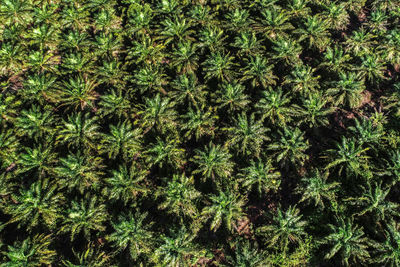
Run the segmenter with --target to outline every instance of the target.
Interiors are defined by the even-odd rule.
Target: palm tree
[[[245,216],[244,215],[242,208],[246,204],[246,199],[241,198],[235,193],[228,190],[226,193],[222,191],[219,192],[219,195],[210,196],[211,204],[212,205],[204,207],[201,213],[202,217],[207,220],[211,218],[211,222],[210,229],[215,232],[221,225],[224,222],[227,230],[228,229],[231,233],[235,227],[237,221]]]
[[[17,241],[12,245],[9,245],[7,251],[3,251],[2,254],[6,256],[6,257],[0,267],[21,267],[50,265],[55,261],[56,252],[49,248],[52,240],[50,235],[35,235],[33,238],[29,237],[22,241],[23,242]]]
[[[344,73],[349,70],[350,70],[351,66],[352,65],[348,62],[352,59],[351,58],[350,54],[346,53],[342,47],[340,46],[335,45],[332,47],[328,46],[326,50],[324,53],[324,60],[325,61],[321,62],[320,67],[324,67],[328,71],[332,71],[338,73]]]
[[[344,44],[345,44],[347,49],[352,52],[355,56],[361,56],[370,53],[372,48],[376,41],[374,40],[375,36],[371,33],[365,30],[365,28],[361,27],[360,30],[354,31],[353,32],[352,36],[348,37]]]
[[[400,214],[398,210],[400,206],[396,203],[388,200],[387,197],[390,191],[390,188],[382,188],[382,185],[376,183],[372,186],[369,181],[367,184],[367,188],[362,187],[363,193],[361,197],[357,197],[346,199],[361,209],[361,210],[355,214],[361,216],[365,214],[369,214],[371,219],[372,218],[377,221],[379,220],[384,221],[390,220],[395,216],[399,216]]]
[[[252,21],[248,10],[238,8],[231,11],[227,14],[225,16],[226,20],[227,18],[228,25],[225,25],[229,28],[228,29],[239,32],[242,32],[249,27],[249,25]]]
[[[182,215],[187,216],[191,218],[195,217],[198,213],[196,203],[200,196],[201,196],[200,192],[195,189],[194,184],[194,180],[193,176],[189,178],[183,174],[179,175],[175,173],[172,178],[165,187],[160,187],[155,196],[160,196],[163,198],[163,202],[160,203],[158,207],[161,209],[167,209],[168,212],[171,213],[179,218],[183,218]]]
[[[35,181],[30,187],[26,189],[24,188],[20,189],[18,194],[13,194],[12,197],[14,204],[8,204],[3,207],[5,212],[13,217],[8,223],[18,222],[18,228],[25,227],[30,231],[37,226],[45,226],[48,228],[54,228],[58,219],[60,216],[60,205],[64,198],[62,194],[58,192],[56,184],[49,182],[49,179]]]
[[[382,58],[379,54],[373,53],[372,54],[368,54],[363,57],[361,65],[359,69],[361,77],[366,77],[368,81],[375,83],[380,81],[383,79],[385,79],[384,72],[386,68],[383,61],[382,62]]]
[[[104,224],[107,219],[107,213],[106,206],[97,200],[97,196],[92,196],[86,195],[88,196],[79,200],[73,200],[70,204],[69,208],[65,210],[65,216],[63,222],[63,226],[60,228],[60,232],[66,232],[70,234],[71,241],[73,241],[77,235],[83,232],[86,239],[91,241],[91,232],[102,232],[106,229]]]
[[[352,174],[367,176],[369,175],[368,170],[368,156],[364,154],[370,148],[362,148],[361,144],[360,144],[354,140],[350,140],[342,136],[342,143],[336,142],[336,149],[331,149],[327,150],[327,154],[331,156],[331,162],[324,169],[329,169],[338,166],[338,172],[340,176],[344,168],[345,171],[348,178]]]
[[[348,72],[339,73],[339,80],[331,82],[331,88],[327,89],[327,94],[333,96],[334,100],[334,106],[341,104],[351,108],[355,108],[359,107],[362,101],[362,94],[365,89],[364,80],[361,78],[359,73]]]
[[[374,262],[382,264],[385,266],[397,267],[400,266],[400,233],[398,229],[397,223],[392,221],[387,227],[387,230],[385,230],[385,240],[379,248],[380,254],[374,261]]]
[[[370,257],[369,253],[367,249],[371,243],[368,239],[364,234],[363,228],[357,225],[354,225],[353,221],[349,219],[338,218],[338,224],[337,226],[330,224],[328,225],[332,233],[325,237],[322,241],[323,244],[328,244],[331,248],[329,252],[325,255],[325,259],[330,259],[334,257],[338,258],[343,266],[348,266],[351,264],[361,264],[366,262]]]
[[[213,136],[216,129],[216,121],[218,118],[218,116],[212,114],[215,113],[211,110],[206,111],[201,109],[194,110],[189,108],[187,113],[181,116],[183,117],[185,123],[182,126],[181,130],[186,130],[185,137],[192,138],[194,135],[197,142],[202,136]]]
[[[37,142],[48,138],[47,134],[52,134],[52,130],[56,121],[55,116],[51,111],[47,110],[42,110],[38,105],[34,105],[28,110],[22,110],[21,115],[17,118],[16,122],[16,126],[19,130],[19,135],[25,135]]]
[[[273,73],[272,68],[273,70],[274,65],[268,63],[266,59],[259,56],[254,57],[250,56],[250,59],[246,59],[246,65],[243,70],[243,75],[242,80],[245,81],[250,80],[253,87],[260,86],[264,88],[270,85],[274,85],[277,78]]]
[[[234,58],[228,54],[217,52],[212,52],[210,56],[204,61],[203,66],[204,64],[205,78],[207,80],[214,78],[216,78],[221,81],[231,81],[235,74],[233,68],[236,64],[232,62]]]
[[[322,50],[329,45],[330,39],[330,34],[328,30],[327,21],[317,15],[308,17],[304,23],[304,28],[300,28],[295,31],[299,36],[300,41],[307,39],[309,48],[314,47],[319,48],[317,49]]]
[[[78,76],[79,77],[69,79],[68,82],[64,82],[58,86],[59,90],[54,93],[55,95],[53,96],[57,102],[60,101],[62,102],[61,106],[65,105],[70,107],[74,107],[76,110],[79,106],[83,111],[87,107],[94,108],[94,101],[98,99],[98,95],[95,89],[97,85],[94,80],[87,80],[82,78]]]
[[[287,94],[283,94],[282,88],[280,87],[273,89],[270,86],[268,90],[263,91],[263,96],[259,102],[255,106],[260,114],[262,114],[261,120],[264,121],[267,117],[272,124],[284,125],[291,120],[292,108],[289,106],[291,99]]]
[[[21,96],[25,99],[29,101],[34,101],[42,106],[45,106],[50,98],[52,88],[55,87],[57,76],[47,73],[39,74],[29,75],[24,82],[24,89],[19,92]]]
[[[108,92],[100,96],[99,107],[99,112],[101,117],[108,116],[116,116],[119,118],[124,117],[128,117],[128,114],[131,108],[131,103],[128,98],[124,97],[123,92],[122,90],[116,90],[112,89],[108,94]]]
[[[177,168],[182,167],[186,162],[184,158],[185,150],[179,147],[179,140],[170,138],[165,141],[157,137],[156,142],[150,146],[150,148],[145,153],[150,156],[147,157],[147,162],[150,166],[157,165],[161,168],[166,165],[173,166],[171,167]]]
[[[103,173],[102,170],[104,167],[102,158],[89,155],[87,156],[82,155],[80,151],[75,154],[68,154],[66,158],[60,158],[59,165],[55,168],[55,172],[58,177],[58,183],[61,189],[65,187],[69,190],[78,190],[82,194],[90,188],[98,188]]]
[[[274,52],[272,56],[272,58],[276,59],[279,61],[283,61],[286,65],[290,66],[291,65],[295,65],[300,62],[300,58],[299,58],[302,51],[302,47],[295,41],[289,38],[279,37],[277,37],[272,48]]]
[[[85,246],[84,250],[80,253],[76,252],[73,247],[72,250],[75,260],[72,262],[68,260],[63,260],[62,262],[63,266],[68,267],[97,267],[108,266],[110,258],[107,254],[99,249],[96,248],[93,243],[89,243]],[[78,264],[73,264],[76,263]]]
[[[117,247],[118,251],[122,251],[128,248],[130,256],[133,260],[137,260],[140,256],[145,255],[151,252],[154,244],[154,233],[150,230],[154,222],[147,222],[148,212],[143,213],[137,212],[135,214],[131,214],[119,216],[118,221],[112,224],[113,230],[114,230],[108,237],[107,235],[107,240],[112,242],[113,246]]]
[[[342,3],[337,3],[333,2],[335,3],[330,3],[323,6],[327,9],[326,10],[323,14],[324,19],[329,27],[335,30],[343,30],[347,27],[348,23],[349,25],[350,17],[346,9],[346,4]]]
[[[25,173],[32,172],[36,173],[38,177],[43,177],[53,172],[53,168],[56,161],[57,154],[52,151],[51,147],[44,147],[40,145],[34,148],[25,147],[25,152],[20,154],[18,162],[22,167],[17,171],[20,173]]]
[[[160,22],[161,23],[162,27],[159,31],[159,38],[163,40],[164,44],[166,45],[172,42],[174,43],[177,41],[181,41],[190,40],[193,38],[190,36],[193,32],[193,30],[190,30],[191,25],[190,21],[186,20],[186,18],[175,16],[175,18],[174,19],[168,18]]]
[[[282,209],[278,207],[276,216],[273,219],[273,224],[262,226],[256,229],[257,233],[269,237],[268,241],[269,247],[274,247],[272,246],[278,245],[282,250],[287,251],[290,242],[294,243],[298,243],[302,241],[302,237],[306,236],[305,227],[308,223],[302,219],[302,215],[300,215],[300,210],[294,206],[290,206],[286,211],[282,211]]]
[[[302,98],[302,106],[293,105],[297,110],[295,111],[300,118],[300,122],[305,124],[309,127],[327,126],[329,123],[328,115],[334,112],[335,109],[332,107],[327,107],[329,100],[325,97],[319,91],[309,94],[308,98]]]
[[[144,66],[146,67],[139,68],[135,71],[134,78],[136,84],[142,94],[148,91],[155,92],[160,92],[158,91],[165,93],[163,86],[167,84],[166,79],[165,80],[166,76],[167,75],[163,74],[163,69],[157,66],[149,65]]]
[[[147,127],[145,133],[149,130],[154,127],[163,133],[166,129],[175,130],[175,126],[176,124],[175,120],[176,114],[175,109],[174,111],[175,102],[171,101],[167,98],[162,98],[158,93],[155,97],[151,98],[146,98],[145,103],[144,110],[142,110],[137,113],[141,118],[141,123],[143,127]]]
[[[221,145],[215,145],[210,141],[209,145],[204,147],[204,150],[196,149],[195,151],[196,155],[194,156],[192,160],[198,167],[197,169],[193,171],[193,174],[199,173],[203,176],[202,179],[212,178],[213,180],[216,178],[226,178],[232,173],[233,169],[233,164],[230,160],[231,156],[228,151],[226,147],[222,147]]]
[[[228,129],[231,135],[231,137],[228,143],[229,147],[232,143],[236,147],[241,154],[246,155],[254,155],[257,157],[259,157],[261,150],[262,145],[264,141],[271,140],[265,134],[270,130],[262,125],[262,121],[255,121],[255,114],[253,113],[248,117],[246,113],[242,113],[238,118],[236,122],[236,126]]]
[[[102,149],[107,153],[109,158],[114,159],[120,154],[126,161],[130,157],[139,152],[141,148],[141,139],[140,141],[141,133],[141,129],[139,128],[133,129],[132,125],[129,121],[121,122],[116,125],[110,125],[110,134],[104,134],[102,140],[101,139]]]
[[[216,101],[219,105],[220,108],[227,107],[231,111],[243,110],[250,102],[249,96],[244,92],[245,88],[242,84],[235,82],[237,81],[233,81],[229,83],[221,83],[221,89],[216,94]]]
[[[17,98],[13,95],[0,94],[0,123],[3,124],[8,121],[10,121],[10,122],[14,120],[16,115],[19,113],[19,109],[17,108],[21,105],[21,101],[16,99]]]
[[[204,103],[206,99],[207,92],[205,90],[205,86],[199,84],[195,74],[191,73],[187,74],[179,75],[171,84],[174,90],[168,93],[178,104],[185,104],[189,103],[190,107],[192,105],[198,109],[199,105]]]
[[[362,118],[361,123],[359,119],[355,119],[355,126],[348,127],[350,128],[348,129],[355,133],[355,136],[360,143],[361,144],[368,144],[372,145],[375,144],[379,144],[379,141],[384,133],[382,127],[378,127],[373,123],[372,119],[370,119]],[[373,146],[371,146],[372,149],[376,148]]]
[[[111,177],[105,179],[105,181],[109,187],[103,190],[106,195],[109,199],[116,200],[121,200],[126,204],[131,201],[136,199],[139,194],[147,194],[148,190],[145,185],[144,182],[148,173],[148,171],[140,168],[137,164],[133,164],[129,170],[124,164],[119,166],[118,170],[111,170]]]
[[[155,263],[158,267],[159,266],[184,267],[193,265],[201,258],[205,256],[206,250],[196,245],[193,241],[197,236],[189,232],[184,228],[183,228],[172,231],[172,237],[164,235],[161,236],[161,245],[153,251],[153,255],[151,257],[151,261]]]
[[[243,169],[240,174],[240,181],[241,185],[245,188],[246,192],[250,193],[251,191],[255,189],[260,197],[270,191],[278,191],[281,181],[281,176],[280,172],[275,169],[272,165],[271,159],[265,162],[260,159],[257,161],[251,161],[249,166]]]
[[[305,152],[309,147],[308,140],[304,140],[304,133],[298,128],[293,129],[289,128],[284,128],[284,132],[278,131],[280,138],[277,142],[271,144],[267,147],[271,150],[275,150],[277,155],[276,161],[281,163],[282,166],[288,167],[289,163],[298,166],[298,165],[302,166],[308,158],[308,156]]]
[[[177,72],[180,73],[193,73],[198,67],[198,63],[199,59],[196,51],[197,47],[198,46],[194,44],[189,41],[184,41],[186,42],[182,42],[178,43],[177,48],[173,53],[172,55],[173,61],[171,62],[172,66],[176,67]]]
[[[241,56],[253,56],[253,57],[260,53],[261,53],[263,46],[262,48],[261,40],[257,39],[255,32],[241,32],[240,35],[235,37],[234,42],[232,46],[236,48],[240,49],[239,54]]]
[[[230,265],[228,266],[245,267],[251,266],[256,267],[266,266],[266,253],[259,250],[256,242],[251,242],[248,240],[241,240],[235,242],[234,255],[232,256],[228,256],[227,259]]]
[[[3,0],[2,2],[1,0],[0,11],[0,17],[4,23],[8,25],[12,24],[23,25],[28,25],[32,19],[32,7],[30,2],[25,0]]]
[[[336,193],[340,188],[340,183],[336,182],[331,182],[330,184],[327,180],[330,173],[326,171],[322,175],[318,169],[309,176],[302,178],[302,183],[297,187],[296,191],[303,196],[299,202],[305,202],[310,205],[313,201],[315,207],[320,206],[324,208],[326,203],[330,204],[335,208],[337,204],[336,197]]]
[[[77,112],[79,113],[74,113],[68,117],[67,121],[63,121],[64,125],[59,127],[59,131],[57,137],[58,142],[65,144],[69,147],[73,146],[77,148],[95,148],[99,135],[99,126],[97,123],[97,118],[95,117],[90,118],[89,113],[85,113]]]
[[[316,90],[320,87],[319,82],[320,76],[314,76],[315,69],[313,69],[309,66],[301,64],[302,65],[296,65],[295,67],[289,76],[286,76],[285,80],[282,84],[289,84],[294,92],[299,92],[303,95],[307,95],[312,96]]]
[[[255,24],[254,29],[262,33],[268,38],[273,40],[277,37],[287,37],[287,31],[294,29],[293,25],[289,22],[290,18],[289,14],[283,9],[262,9],[261,14],[261,18],[259,22]]]

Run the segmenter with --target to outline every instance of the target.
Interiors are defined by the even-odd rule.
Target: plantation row
[[[243,266],[400,266],[400,186],[400,1],[380,0],[349,0],[343,1],[307,0],[88,0],[0,0],[0,266],[88,266]]]

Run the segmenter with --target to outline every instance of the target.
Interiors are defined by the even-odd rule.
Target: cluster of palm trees
[[[400,203],[398,199],[400,176],[400,0],[254,0],[162,0],[77,0],[0,0],[0,266],[323,266],[400,266]]]

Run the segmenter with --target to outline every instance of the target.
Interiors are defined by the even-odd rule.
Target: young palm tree
[[[201,213],[202,217],[207,220],[211,218],[211,222],[210,229],[214,232],[219,229],[223,222],[228,230],[231,232],[233,231],[238,220],[244,217],[244,214],[242,208],[245,205],[246,201],[245,199],[241,198],[236,194],[230,191],[226,192],[219,191],[219,195],[210,196],[211,204],[212,205],[204,207]]]
[[[240,183],[245,189],[248,194],[255,189],[260,197],[272,191],[278,191],[281,181],[281,176],[280,172],[275,169],[272,165],[271,159],[265,162],[259,159],[258,161],[251,161],[249,166],[243,169],[240,174]]]
[[[111,177],[104,179],[108,186],[104,191],[105,195],[110,199],[115,200],[121,200],[126,204],[131,201],[135,200],[139,194],[144,194],[148,192],[148,188],[145,187],[144,181],[149,171],[140,169],[141,168],[134,163],[129,169],[124,165],[119,166],[118,170],[111,170]]]
[[[368,238],[364,236],[364,232],[362,227],[356,225],[349,219],[345,220],[339,217],[337,226],[330,224],[328,225],[332,232],[332,233],[325,237],[322,241],[323,244],[327,244],[331,247],[330,251],[325,255],[325,259],[337,258],[341,265],[345,266],[349,266],[351,264],[362,264],[366,262],[370,257],[369,253],[367,249],[371,243]]]
[[[175,215],[179,218],[185,218],[182,216],[187,216],[191,218],[195,217],[198,213],[196,203],[201,195],[200,192],[195,189],[194,184],[194,180],[193,176],[189,178],[182,174],[183,175],[174,174],[171,181],[168,181],[167,187],[162,187],[157,191],[156,196],[160,196],[163,198],[163,202],[158,206],[161,209],[167,209],[168,213]]]
[[[290,206],[286,211],[283,211],[278,207],[276,217],[273,217],[274,223],[269,225],[259,227],[256,231],[260,234],[269,238],[268,241],[269,247],[272,247],[278,244],[280,248],[285,251],[289,248],[289,242],[297,243],[301,241],[304,236],[306,236],[305,227],[308,223],[302,219],[302,215],[300,215],[300,210],[294,206]]]
[[[148,213],[143,213],[137,212],[133,215],[131,214],[119,216],[118,221],[114,223],[111,223],[114,231],[106,238],[119,250],[117,251],[122,251],[128,248],[129,249],[129,253],[132,259],[136,260],[143,255],[149,254],[152,250],[154,243],[154,233],[150,230],[154,222],[147,222]]]

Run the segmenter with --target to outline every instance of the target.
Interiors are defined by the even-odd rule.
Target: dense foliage
[[[400,122],[400,1],[396,0],[102,0],[0,0],[0,266],[295,266],[400,266]]]

